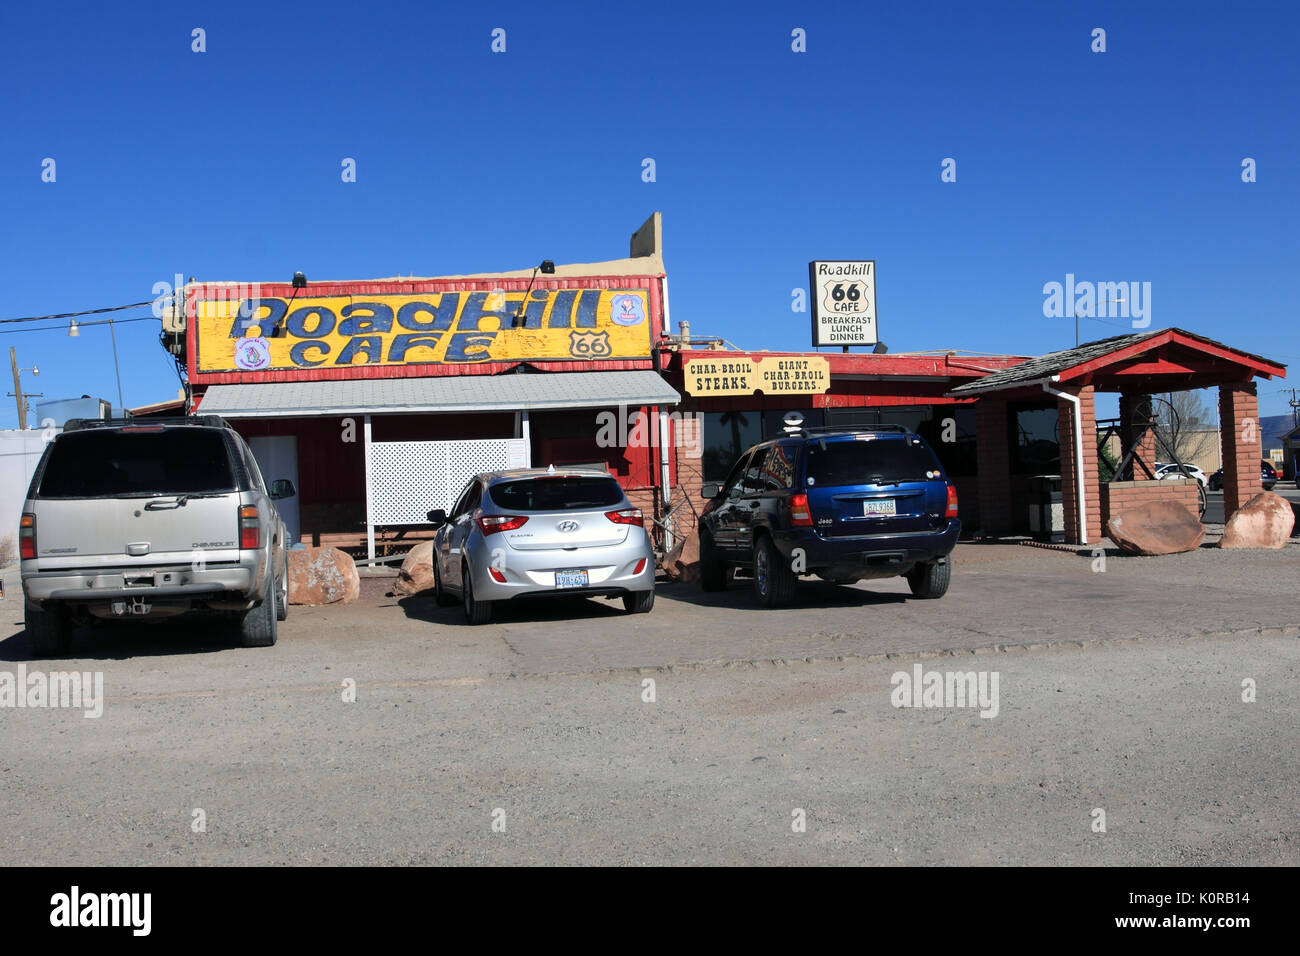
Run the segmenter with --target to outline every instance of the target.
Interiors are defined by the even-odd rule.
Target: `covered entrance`
[[[1136,421],[1135,410],[1151,406],[1151,394],[1217,387],[1222,453],[1225,520],[1260,490],[1261,439],[1255,378],[1285,377],[1285,366],[1178,328],[1109,338],[1032,359],[950,390],[953,397],[976,398],[980,511],[986,535],[1018,534],[1017,512],[1028,511],[1028,501],[1016,480],[1016,446],[1007,431],[1009,422],[1023,422],[1025,410],[1057,414],[1056,440],[1065,541],[1075,544],[1093,544],[1102,538],[1111,507],[1166,497],[1192,504],[1197,496],[1193,480],[1151,481],[1155,455],[1154,437]],[[1103,484],[1099,475],[1095,396],[1098,391],[1120,394],[1123,455],[1133,463],[1128,473]],[[1039,435],[1037,439],[1051,445],[1050,436]]]

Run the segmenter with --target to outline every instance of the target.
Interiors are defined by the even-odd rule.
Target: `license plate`
[[[555,573],[555,586],[559,589],[584,587],[588,586],[588,570],[562,570]]]
[[[876,500],[864,500],[864,516],[887,515],[896,515],[896,503],[895,499],[878,499]]]

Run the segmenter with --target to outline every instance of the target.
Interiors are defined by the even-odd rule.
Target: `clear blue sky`
[[[1073,345],[1073,320],[1043,317],[1043,284],[1066,279],[1150,282],[1152,328],[1177,325],[1290,364],[1300,364],[1300,319],[1295,302],[1300,212],[1300,5],[1292,3],[578,4],[323,3],[278,11],[278,5],[49,3],[0,7],[4,132],[0,158],[0,318],[138,302],[178,272],[208,280],[285,280],[297,269],[314,279],[486,271],[625,256],[628,236],[650,212],[662,209],[673,318],[748,348],[809,348],[809,318],[789,308],[813,258],[876,258],[881,338],[895,351],[950,348],[1035,354]],[[23,384],[52,398],[90,393],[117,401],[106,326],[69,338],[62,329],[0,335],[40,377]],[[152,321],[116,327],[127,405],[174,398],[178,382]],[[1260,383],[1262,414],[1286,412],[1285,382]],[[1085,341],[1125,330],[1085,319]],[[357,160],[357,183],[340,181],[343,157]],[[1256,159],[1258,182],[1241,182],[1242,158]],[[957,160],[957,183],[940,182],[941,161]],[[506,29],[506,53],[491,53],[491,30]],[[192,28],[205,29],[207,53],[191,52]],[[806,30],[807,53],[791,52],[792,29]],[[1091,53],[1093,28],[1106,29],[1106,53]],[[2,400],[0,427],[14,427],[13,399]],[[57,182],[40,181],[44,157],[56,160]],[[656,160],[657,182],[641,181],[643,157]]]

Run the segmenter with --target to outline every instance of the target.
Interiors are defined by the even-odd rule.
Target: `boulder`
[[[689,583],[697,582],[699,575],[699,543],[698,534],[692,530],[667,557],[661,568],[671,580]]]
[[[398,580],[393,589],[393,593],[398,597],[410,596],[433,589],[435,581],[432,566],[433,547],[434,541],[419,542],[407,555],[398,573]]]
[[[1295,525],[1295,516],[1289,500],[1273,492],[1263,492],[1248,501],[1228,518],[1219,548],[1249,548],[1280,549],[1286,546]]]
[[[360,598],[360,578],[353,559],[343,551],[332,548],[308,548],[288,551],[289,567],[289,583],[288,598],[290,604],[313,606],[337,603],[352,603]]]
[[[1130,506],[1111,516],[1108,525],[1108,535],[1121,550],[1131,554],[1146,555],[1160,555],[1189,551],[1198,548],[1204,536],[1204,527],[1193,512],[1178,502],[1157,500]]]

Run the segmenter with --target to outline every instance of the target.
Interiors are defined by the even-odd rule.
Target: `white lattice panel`
[[[495,439],[489,440],[378,442],[369,445],[369,486],[368,493],[369,523],[373,525],[426,524],[428,511],[439,508],[449,511],[460,491],[471,477],[479,473],[527,466],[527,459],[524,439]]]

